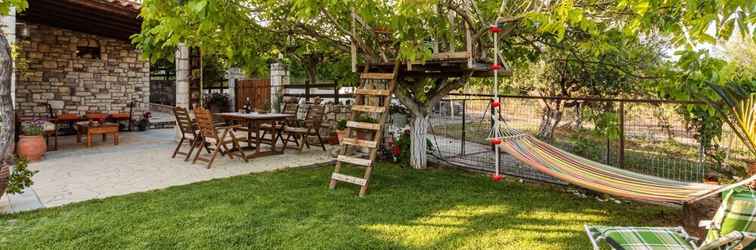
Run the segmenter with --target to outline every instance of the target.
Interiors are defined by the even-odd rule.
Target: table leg
[[[102,141],[105,142],[106,140],[106,135],[108,134],[104,133],[102,135]]]
[[[114,133],[113,135],[114,145],[118,145],[119,143],[119,133]]]
[[[87,133],[87,147],[91,147],[92,145],[92,135],[91,133]]]
[[[260,130],[260,129],[257,123],[257,121],[254,122],[256,135],[255,134],[256,142],[256,154],[258,154],[262,151],[260,149],[261,145]]]

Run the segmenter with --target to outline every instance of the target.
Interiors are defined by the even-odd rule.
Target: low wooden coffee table
[[[87,147],[91,147],[93,143],[93,139],[92,139],[94,135],[101,134],[104,142],[108,134],[112,135],[113,139],[114,145],[118,145],[119,141],[119,125],[117,124],[107,123],[96,126],[91,126],[86,123],[80,123],[76,124],[77,136],[77,143],[81,143],[81,139],[82,135],[86,134],[87,140]]]

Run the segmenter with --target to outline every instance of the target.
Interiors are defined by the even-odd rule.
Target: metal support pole
[[[624,130],[625,125],[625,121],[624,102],[620,101],[619,112],[619,163],[619,167],[622,168],[624,167],[625,154],[625,128]]]
[[[461,146],[460,155],[463,156],[465,155],[465,151],[466,131],[466,101],[464,98],[462,101],[462,108],[463,106],[462,115],[462,135]]]

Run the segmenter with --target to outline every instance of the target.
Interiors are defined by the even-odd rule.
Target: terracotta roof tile
[[[99,0],[97,1],[104,2],[109,3],[109,4],[123,8],[128,9],[135,11],[139,11],[141,7],[141,1],[129,0]]]

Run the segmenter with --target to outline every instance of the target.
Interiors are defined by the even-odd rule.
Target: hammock
[[[588,189],[637,201],[652,203],[661,203],[682,204],[691,203],[732,189],[754,180],[756,175],[731,185],[723,186],[698,183],[690,183],[666,179],[637,173],[603,164],[583,158],[550,145],[536,138],[513,129],[507,128],[505,140],[498,146],[503,150],[518,160],[546,174],[566,182]]]

